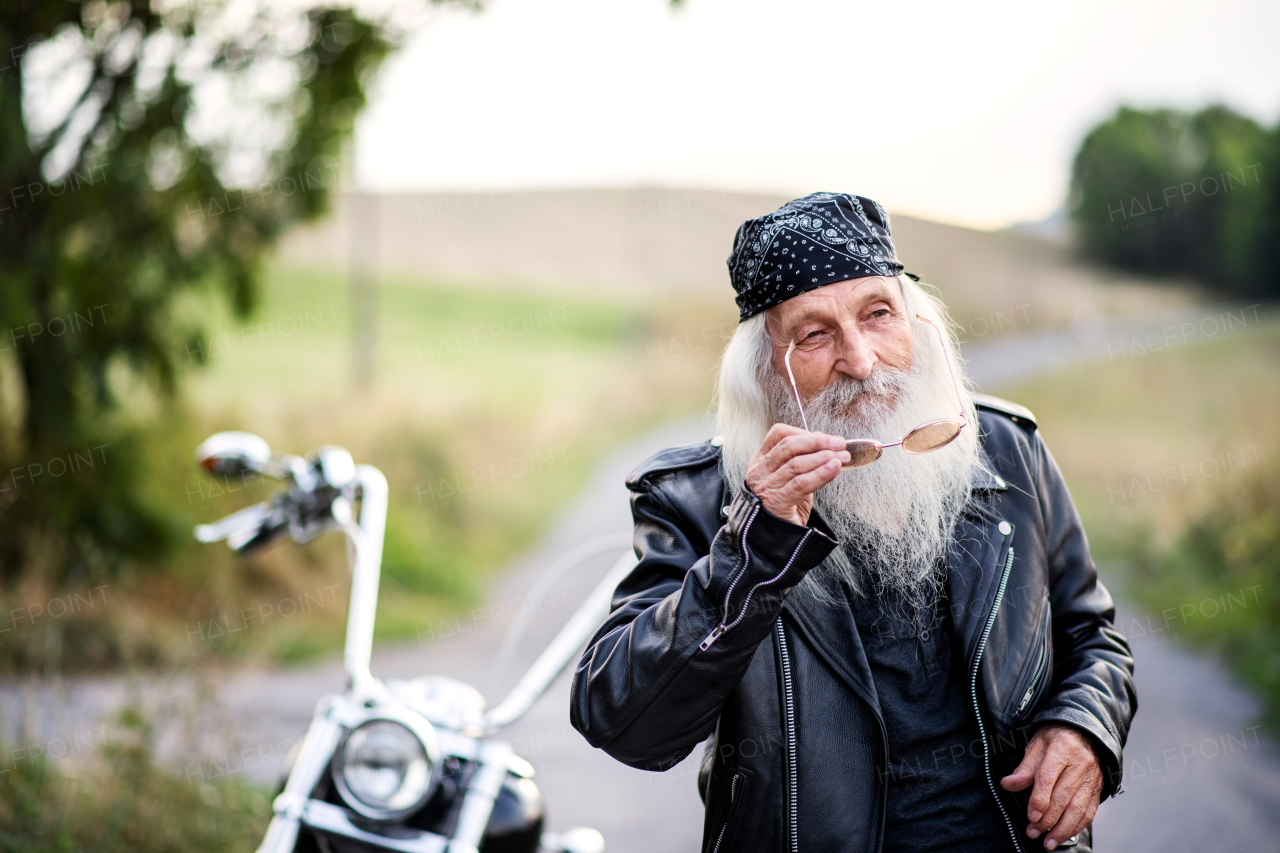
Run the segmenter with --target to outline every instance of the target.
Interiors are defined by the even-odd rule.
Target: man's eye
[[[823,345],[830,336],[825,330],[815,330],[801,335],[798,340],[798,345],[809,348]]]
[[[890,311],[887,309],[879,309],[871,313],[872,318],[878,319],[889,315]]]

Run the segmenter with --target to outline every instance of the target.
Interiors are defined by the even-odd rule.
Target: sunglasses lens
[[[854,469],[866,466],[877,460],[882,455],[882,448],[879,443],[871,440],[858,439],[846,441],[845,448],[850,454],[851,460],[843,465],[842,469]]]
[[[945,446],[955,439],[959,435],[962,425],[959,421],[940,421],[915,429],[905,437],[902,443],[903,450],[909,454],[920,454],[935,450]]]

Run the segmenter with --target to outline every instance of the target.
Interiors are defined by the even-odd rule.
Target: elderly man
[[[571,720],[590,743],[631,766],[659,771],[671,767],[709,736],[698,784],[706,806],[703,851],[995,851],[1092,847],[1090,826],[1100,801],[1120,790],[1121,752],[1136,705],[1130,649],[1113,626],[1113,602],[1096,575],[1077,511],[1028,410],[967,391],[941,304],[904,272],[892,244],[887,212],[869,198],[819,192],[741,226],[728,262],[742,322],[723,355],[719,378],[718,437],[707,443],[663,451],[629,475],[639,565],[616,590],[611,614],[586,649],[573,681]]]

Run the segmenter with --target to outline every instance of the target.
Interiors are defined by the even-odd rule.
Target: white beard
[[[971,422],[952,443],[941,449],[913,457],[898,447],[886,448],[880,458],[866,467],[841,472],[834,481],[815,492],[813,505],[841,543],[794,591],[819,603],[832,603],[841,592],[839,582],[858,595],[881,595],[902,602],[907,611],[898,615],[911,621],[928,620],[943,584],[945,556],[959,513],[968,498],[977,464],[977,425]],[[841,376],[805,403],[809,429],[848,438],[872,438],[884,443],[899,441],[912,429],[928,421],[956,415],[957,407],[950,377],[934,357],[917,357],[908,371],[878,368],[864,381]],[[774,371],[769,371],[763,391],[771,409],[771,422],[802,424],[790,385]]]

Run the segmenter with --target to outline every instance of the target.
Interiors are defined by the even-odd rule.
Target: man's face
[[[791,340],[797,342],[791,365],[800,394],[808,399],[842,376],[864,381],[874,371],[886,368],[909,369],[912,362],[912,332],[901,289],[896,280],[879,276],[852,279],[818,288],[789,299],[769,309],[766,314],[766,327],[772,340],[774,368],[785,381],[787,374],[783,359]]]

